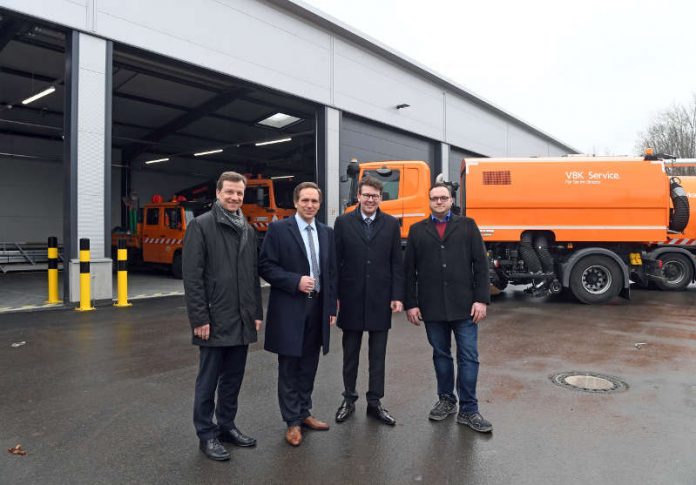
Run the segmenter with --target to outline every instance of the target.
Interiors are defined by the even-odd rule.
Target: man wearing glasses
[[[490,301],[488,264],[485,247],[479,230],[473,219],[455,215],[451,211],[453,201],[449,187],[442,183],[435,183],[429,192],[431,216],[410,227],[405,258],[406,293],[405,300],[408,321],[417,326],[424,320],[428,339],[432,347],[439,399],[429,414],[429,420],[440,421],[457,412],[457,396],[459,401],[459,410],[456,421],[480,432],[492,432],[492,424],[479,413],[476,389],[478,371],[477,326],[486,316],[487,305]],[[451,334],[455,336],[457,364],[456,395],[454,366],[450,348]]]
[[[381,403],[385,385],[385,359],[388,331],[391,326],[391,314],[403,310],[404,279],[400,241],[400,228],[397,218],[379,211],[383,188],[383,183],[368,175],[360,181],[358,187],[359,206],[353,212],[339,216],[334,226],[339,280],[338,292],[340,305],[337,325],[342,329],[344,398],[336,414],[336,422],[342,423],[353,414],[358,396],[356,388],[361,343],[364,331],[369,333],[369,381],[367,395],[367,414],[388,425],[395,425],[396,421]]]

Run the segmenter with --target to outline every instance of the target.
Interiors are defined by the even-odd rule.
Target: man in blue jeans
[[[476,387],[479,363],[478,359],[477,336],[478,323],[486,317],[487,306],[490,301],[488,264],[485,247],[479,230],[473,219],[456,215],[451,212],[453,201],[449,187],[441,183],[435,183],[429,192],[431,216],[415,224],[410,228],[405,258],[406,293],[405,304],[409,321],[417,326],[424,320],[429,342],[433,349],[433,359],[437,380],[438,401],[430,412],[429,420],[440,421],[457,412],[457,398],[454,393],[455,383],[454,365],[450,347],[453,333],[457,348],[457,394],[459,401],[458,423],[466,425],[478,432],[492,432],[492,424],[479,413]]]

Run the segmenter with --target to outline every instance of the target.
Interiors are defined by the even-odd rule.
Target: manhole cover
[[[551,377],[551,381],[558,386],[591,393],[611,393],[624,391],[628,388],[628,384],[614,376],[590,372],[575,371],[556,374]]]

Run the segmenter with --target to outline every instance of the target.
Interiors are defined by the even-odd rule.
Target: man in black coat
[[[281,415],[287,426],[286,441],[294,446],[299,446],[302,440],[301,426],[316,430],[328,430],[330,426],[311,415],[312,402],[311,398],[321,347],[326,355],[329,350],[330,326],[336,322],[336,264],[333,231],[315,219],[322,200],[322,193],[314,182],[303,182],[296,187],[293,196],[297,213],[293,216],[270,224],[261,249],[259,264],[260,275],[271,285],[264,345],[266,350],[278,354],[278,393]]]
[[[344,399],[336,414],[336,422],[344,422],[354,411],[357,398],[356,385],[362,336],[366,330],[369,334],[369,385],[367,395],[367,413],[388,425],[394,425],[396,421],[380,402],[384,395],[385,375],[385,361],[388,331],[391,326],[391,313],[403,310],[404,281],[400,239],[400,226],[396,218],[379,210],[383,187],[379,180],[369,176],[362,179],[358,185],[359,206],[352,212],[338,217],[334,226],[339,277],[339,312],[337,325],[342,329]]]
[[[458,422],[480,432],[490,432],[493,426],[479,414],[476,388],[478,369],[477,326],[486,316],[487,305],[490,301],[489,290],[489,270],[485,247],[479,230],[473,219],[454,215],[451,211],[453,200],[448,186],[438,182],[429,191],[431,216],[415,224],[410,228],[405,258],[406,304],[408,320],[416,326],[425,321],[427,337],[433,349],[433,359],[437,380],[438,400],[428,416],[431,420],[440,421],[457,412],[457,399],[454,393],[455,375],[450,345],[452,332],[457,343],[457,393],[459,400]]]
[[[187,225],[183,248],[183,278],[188,316],[192,329],[194,344],[199,346],[200,354],[194,401],[194,423],[200,442],[200,449],[210,459],[221,461],[230,459],[230,455],[219,441],[227,442],[240,446],[255,446],[256,440],[240,432],[235,425],[238,396],[244,374],[249,344],[255,342],[263,319],[260,284],[257,272],[256,234],[240,212],[247,180],[237,172],[223,172],[217,183],[217,200],[210,211],[197,217]],[[213,411],[217,419],[217,425],[213,421]],[[217,390],[217,404],[214,398]]]

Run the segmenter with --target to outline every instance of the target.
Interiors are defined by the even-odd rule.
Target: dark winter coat
[[[257,341],[255,321],[263,319],[260,284],[257,271],[257,255],[255,231],[246,223],[244,229],[247,233],[246,241],[240,249],[241,236],[216,204],[210,211],[199,216],[188,224],[183,244],[183,278],[188,316],[192,328],[211,323],[209,340],[203,340],[193,335],[193,343],[202,346],[228,346],[247,345]]]
[[[406,294],[405,309],[419,307],[424,321],[455,321],[470,318],[473,302],[490,303],[488,260],[484,244],[479,230],[473,219],[452,214],[442,240],[437,232],[435,225],[430,217],[415,224],[410,228],[405,257]]]
[[[338,326],[345,330],[383,331],[391,327],[391,313],[390,302],[394,300],[403,301],[404,291],[403,260],[400,239],[400,228],[397,218],[378,210],[372,223],[370,240],[366,237],[365,226],[358,206],[355,211],[339,216],[334,224],[338,270],[338,294],[340,305],[338,320]]]
[[[298,357],[302,355],[307,295],[299,291],[298,286],[302,275],[310,275],[310,269],[305,247],[294,216],[282,220],[271,223],[264,239],[259,259],[259,273],[271,286],[266,322],[264,348],[271,352],[290,357]],[[332,229],[316,221],[319,249],[320,281],[322,304],[322,345],[324,354],[329,352],[329,316],[336,316],[336,265],[334,239]]]

